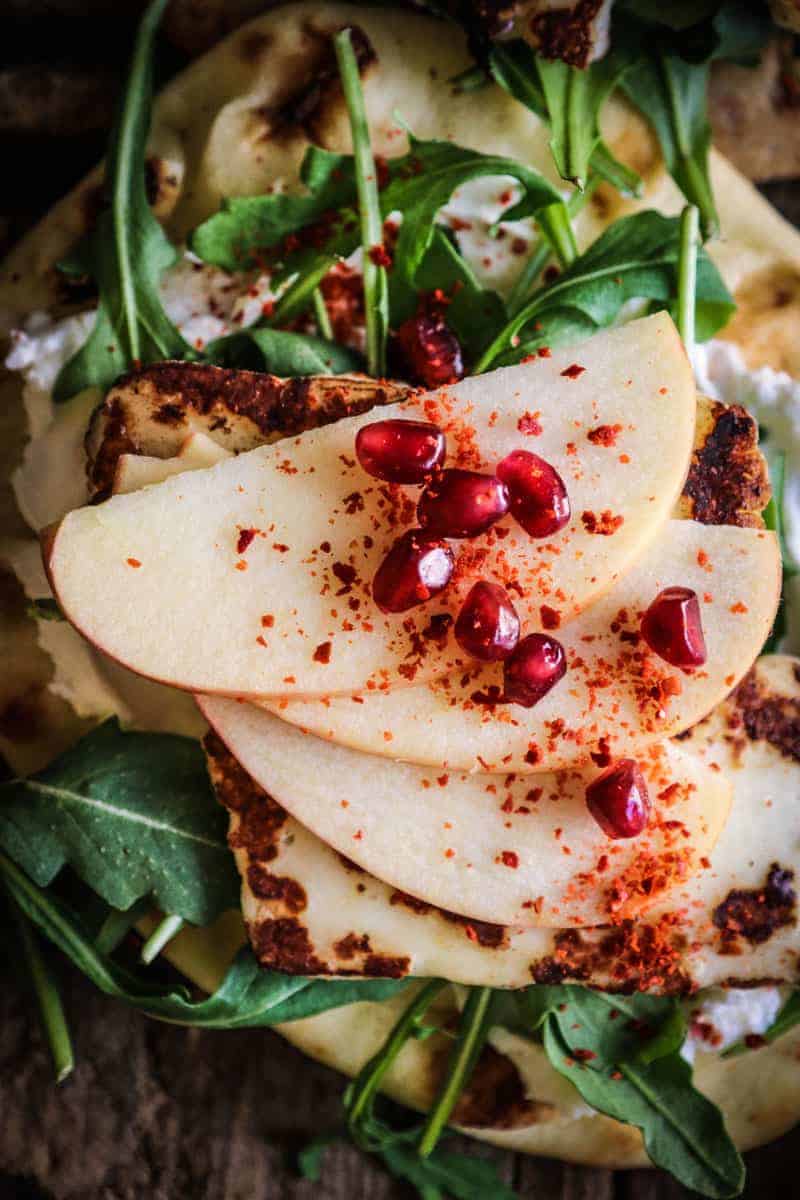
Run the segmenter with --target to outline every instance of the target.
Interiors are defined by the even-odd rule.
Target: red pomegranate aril
[[[460,469],[446,469],[424,489],[418,505],[417,516],[420,524],[429,534],[457,539],[478,536],[508,512],[508,493],[506,487],[497,477]]]
[[[479,580],[471,589],[461,609],[455,624],[455,638],[466,654],[483,661],[498,661],[508,658],[519,642],[520,624],[519,618],[508,594],[502,586]]]
[[[421,530],[410,530],[397,539],[375,574],[372,590],[374,600],[381,611],[388,613],[400,613],[424,603],[447,586],[454,570],[454,554],[446,544],[429,537]]]
[[[698,596],[694,590],[684,587],[675,586],[664,589],[649,606],[641,622],[641,634],[650,649],[671,665],[685,670],[703,665],[708,660]]]
[[[457,338],[439,313],[421,313],[405,321],[397,331],[396,338],[405,371],[413,381],[430,388],[452,384],[463,377],[464,369],[461,347]]]
[[[506,485],[509,495],[509,509],[515,519],[531,537],[549,537],[561,529],[570,521],[571,508],[565,484],[556,469],[534,453],[524,450],[516,450],[507,455],[497,467],[497,475]]]
[[[504,665],[504,700],[528,708],[533,707],[564,677],[567,668],[565,652],[560,642],[547,634],[533,633],[522,639]]]
[[[626,839],[638,836],[648,824],[651,814],[651,804],[645,780],[637,762],[632,759],[623,759],[611,766],[586,788],[586,803],[593,817],[609,837],[615,839]]]
[[[356,437],[355,448],[359,464],[373,477],[398,484],[421,484],[443,464],[446,452],[446,441],[444,433],[435,424],[411,420],[394,419],[371,423],[362,427]]]

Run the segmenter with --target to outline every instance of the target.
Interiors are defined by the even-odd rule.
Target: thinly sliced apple
[[[204,433],[196,432],[189,435],[182,444],[177,455],[169,458],[163,458],[126,452],[117,459],[112,488],[113,494],[126,494],[159,483],[172,476],[188,471],[208,468],[230,457],[231,453]]]
[[[242,878],[242,909],[252,943],[264,967],[304,974],[332,973],[436,976],[459,982],[492,986],[523,986],[531,980],[531,964],[554,953],[557,933],[544,927],[510,928],[438,908],[367,873],[303,826],[257,784],[219,738],[210,733],[205,743],[209,769],[219,801],[231,812],[230,840]],[[686,766],[698,787],[697,807],[705,806],[704,820],[717,820],[726,810],[730,791],[715,772],[698,770],[680,751],[672,750],[663,764],[686,778]],[[610,864],[593,885],[600,903],[617,868],[613,851]],[[546,848],[558,870],[566,865],[559,845]],[[393,815],[390,822],[400,833],[413,814],[407,813],[398,827]],[[459,871],[458,865],[447,863],[447,872]],[[677,815],[681,803],[668,810]],[[427,868],[417,878],[428,878]],[[700,838],[709,850],[706,834]],[[567,832],[558,840],[566,843]]]
[[[592,753],[608,751],[615,757],[639,753],[651,742],[679,733],[705,716],[734,686],[756,658],[774,619],[780,591],[780,557],[774,534],[760,530],[673,520],[640,562],[602,600],[556,635],[565,647],[569,666],[566,676],[532,710],[496,702],[502,675],[496,666],[405,690],[310,702],[266,702],[264,707],[316,735],[366,752],[443,769],[533,772],[569,767],[587,761]],[[709,661],[693,674],[677,671],[651,653],[637,636],[640,615],[660,590],[673,584],[693,588],[699,596]]]
[[[461,546],[458,580],[434,603],[400,616],[382,616],[371,599],[371,577],[398,532],[414,523],[414,489],[390,489],[365,475],[353,456],[355,433],[370,417],[354,417],[129,495],[70,513],[47,539],[46,559],[53,587],[67,618],[104,652],[141,674],[190,690],[252,696],[316,696],[407,685],[465,665],[453,638],[424,637],[433,613],[454,612],[475,577],[503,578],[522,593],[516,604],[527,627],[534,630],[556,610],[568,621],[619,578],[656,536],[677,498],[690,460],[694,434],[695,391],[688,363],[671,320],[662,314],[597,336],[575,350],[496,372],[382,411],[387,415],[422,415],[440,421],[449,432],[450,462],[489,468],[511,449],[526,443],[560,469],[571,495],[575,519],[554,540],[533,541],[511,524]],[[535,438],[524,435],[530,413],[543,429]],[[244,530],[257,534],[245,552],[239,549]],[[612,430],[609,437],[591,438],[596,429]]]
[[[512,925],[554,927],[597,924],[639,913],[696,869],[715,842],[727,815],[730,792],[722,776],[702,769],[668,742],[652,747],[641,760],[656,814],[639,838],[611,841],[589,813],[585,800],[586,785],[599,774],[598,768],[535,778],[431,773],[420,767],[378,760],[303,733],[252,705],[217,697],[199,699],[202,714],[241,765],[273,798],[326,843],[384,881],[427,902],[480,920]]]

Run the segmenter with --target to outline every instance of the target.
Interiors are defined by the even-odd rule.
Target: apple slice
[[[371,578],[397,535],[414,524],[417,489],[388,488],[365,474],[354,457],[355,434],[371,417],[353,417],[146,489],[70,513],[47,539],[46,560],[55,593],[67,618],[105,653],[141,674],[190,690],[257,697],[334,695],[378,687],[407,686],[467,665],[452,636],[425,637],[433,611],[455,614],[466,591],[479,576],[512,584],[520,617],[529,631],[554,617],[569,621],[624,573],[655,537],[678,497],[692,452],[696,401],[690,368],[671,320],[663,314],[597,335],[576,349],[496,372],[383,410],[382,416],[426,417],[446,427],[452,463],[489,469],[510,451],[526,444],[557,468],[569,488],[574,520],[554,538],[534,540],[508,520],[481,538],[461,544],[457,580],[433,603],[397,616],[380,614],[371,598]],[[241,535],[255,534],[244,550]]]
[[[200,432],[194,432],[188,436],[182,444],[177,455],[169,458],[162,458],[132,453],[122,453],[117,460],[112,487],[112,494],[125,494],[159,483],[172,476],[188,471],[208,468],[229,457],[231,453],[207,435]]]
[[[530,964],[555,953],[557,932],[542,927],[510,928],[438,908],[368,874],[308,830],[273,799],[247,773],[223,743],[213,732],[204,740],[209,771],[218,799],[231,813],[229,838],[242,878],[242,909],[252,945],[265,968],[305,974],[330,973],[433,976],[474,985],[519,987],[531,982]],[[717,774],[691,769],[710,808],[726,809],[729,790]],[[687,757],[679,751],[670,752],[670,765],[682,772]],[[616,868],[610,866],[597,890],[602,894]],[[561,853],[550,851],[559,867],[563,869]]]
[[[484,921],[513,925],[554,927],[598,924],[637,914],[694,871],[713,846],[727,816],[730,793],[723,776],[704,769],[668,742],[650,747],[640,761],[654,807],[654,818],[637,838],[610,840],[586,808],[585,789],[600,769],[535,777],[444,773],[439,775],[415,766],[379,760],[307,735],[252,705],[219,697],[200,697],[202,714],[244,769],[283,807],[334,849],[390,885],[434,905]]]
[[[494,666],[409,689],[313,702],[264,702],[265,707],[309,732],[361,751],[444,769],[533,772],[565,768],[586,762],[591,754],[608,752],[614,757],[638,754],[651,742],[677,734],[702,718],[730,691],[754,661],[770,630],[780,594],[780,555],[774,535],[767,531],[673,520],[642,559],[609,594],[556,635],[566,649],[568,673],[533,709],[497,702],[503,673]],[[675,585],[694,588],[700,600],[708,658],[704,667],[689,674],[670,667],[637,639],[640,615],[663,588]]]

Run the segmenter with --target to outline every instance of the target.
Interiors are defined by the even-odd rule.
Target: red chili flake
[[[449,859],[455,856],[455,850],[449,848],[444,851],[444,856]]]
[[[593,1060],[597,1057],[596,1053],[590,1050],[577,1048],[579,1049],[573,1049],[572,1054],[575,1060],[579,1062],[588,1062]]]
[[[257,644],[261,645],[262,647],[267,648],[267,643],[265,639],[264,639],[262,635],[258,635],[256,639]]]
[[[327,665],[330,661],[331,657],[332,645],[332,641],[327,641],[318,645],[315,650],[313,656],[313,660],[323,665]]]
[[[248,567],[248,563],[242,559],[236,562],[235,567],[238,571],[246,571]]]
[[[730,608],[731,613],[736,614],[746,614],[749,610],[748,608],[742,601],[738,601],[734,604]]]
[[[550,358],[552,355],[551,348],[545,345],[537,349],[537,354],[539,358]]]
[[[611,447],[615,445],[617,436],[622,432],[623,427],[619,424],[612,425],[601,425],[589,431],[587,435],[589,441],[594,444],[606,447]]]
[[[261,618],[261,623],[262,627],[267,628],[271,628],[274,626],[275,622],[274,616],[270,614],[263,614]]]
[[[612,759],[608,737],[604,735],[598,739],[598,750],[595,752],[590,752],[590,757],[595,764],[599,767],[604,768],[610,765]]]
[[[133,568],[138,568],[142,565],[140,561],[135,558],[129,557],[126,561],[129,566]]]
[[[534,765],[541,761],[542,753],[539,747],[534,743],[530,743],[527,751],[524,757],[524,761],[531,765]]]
[[[244,554],[247,549],[256,537],[257,529],[247,528],[240,530],[238,537],[236,548],[236,552],[240,555]]]
[[[272,548],[277,551],[281,553],[285,553],[289,550],[289,546],[285,544],[279,543],[273,543]]]
[[[574,363],[561,372],[561,376],[570,379],[576,379],[585,372],[586,368]]]
[[[393,263],[393,257],[385,245],[381,243],[371,247],[369,251],[369,258],[376,266],[391,270]]]
[[[356,569],[350,564],[339,562],[335,562],[332,567],[332,572],[337,579],[344,585],[336,594],[341,595],[347,594],[351,589],[357,574]]]
[[[262,303],[261,309],[262,315],[266,318],[270,318],[274,315],[275,303],[273,300],[268,300]]]
[[[599,514],[586,510],[581,515],[581,520],[587,533],[594,535],[611,536],[624,524],[624,517],[612,514],[610,510],[605,510]]]
[[[516,852],[504,850],[500,855],[499,861],[505,866],[512,869],[517,869],[519,865],[519,858]]]
[[[513,237],[510,247],[512,253],[516,255],[522,255],[526,253],[528,249],[528,242],[524,239],[520,237]]]
[[[539,436],[543,431],[542,426],[538,420],[539,412],[533,413],[526,412],[518,419],[517,428],[519,432],[527,436]]]
[[[449,775],[445,773],[437,777],[437,782],[440,787],[444,787],[448,785],[449,779]]]
[[[548,630],[554,630],[559,628],[561,623],[561,615],[557,610],[547,605],[540,605],[540,618],[543,629]]]

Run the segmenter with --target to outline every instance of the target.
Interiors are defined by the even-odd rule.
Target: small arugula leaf
[[[602,140],[599,129],[599,116],[606,99],[617,86],[629,63],[614,51],[584,70],[569,66],[561,60],[550,60],[536,54],[530,46],[521,40],[493,45],[488,56],[493,77],[507,92],[551,126],[551,147],[559,174],[583,189],[591,168],[624,194],[637,195],[641,192],[641,180],[636,173],[617,160]]]
[[[148,206],[145,181],[145,153],[151,115],[154,47],[166,0],[154,0],[143,16],[136,38],[130,71],[110,143],[104,181],[111,202],[100,216],[95,230],[77,247],[65,269],[90,275],[98,285],[99,298],[96,322],[84,346],[63,366],[54,384],[54,398],[61,403],[89,387],[107,388],[117,376],[136,363],[146,363],[167,358],[192,358],[193,352],[165,313],[158,290],[162,273],[176,262],[178,255]]]
[[[770,1044],[799,1025],[800,1021],[800,991],[794,989],[780,1010],[774,1021],[763,1034],[757,1036],[750,1045],[744,1040],[736,1043],[724,1051],[723,1057],[735,1057],[750,1049],[760,1048],[765,1044]]]
[[[543,345],[553,346],[578,339],[615,322],[625,302],[636,299],[650,302],[653,307],[666,308],[675,313],[678,293],[678,267],[681,245],[680,218],[667,218],[650,210],[622,218],[612,225],[554,281],[538,289],[495,338],[475,368],[476,373],[487,369],[498,358],[503,364],[516,361]],[[696,296],[696,335],[703,341],[726,323],[735,305],[713,263],[702,250],[697,257]],[[519,344],[511,350],[512,339],[521,334]]]
[[[385,215],[397,211],[402,213],[403,219],[395,252],[395,269],[401,269],[409,279],[413,280],[433,237],[435,217],[459,186],[476,178],[490,176],[506,176],[514,178],[522,188],[522,200],[501,216],[500,220],[511,219],[510,212],[532,215],[546,207],[563,204],[558,192],[540,173],[515,160],[502,156],[482,153],[442,141],[422,141],[410,136],[410,150],[403,166],[382,193],[382,204]]]
[[[241,330],[212,342],[206,348],[209,359],[219,365],[267,372],[286,377],[340,374],[363,369],[363,361],[357,353],[334,342],[313,336],[259,326]]]
[[[50,967],[41,951],[38,940],[27,917],[12,898],[9,904],[28,973],[38,1006],[43,1030],[50,1048],[57,1083],[61,1083],[71,1074],[74,1067],[74,1056],[71,1038],[58,987]]]
[[[413,284],[400,272],[391,272],[389,276],[390,309],[392,324],[395,329],[417,312],[421,297],[440,292],[445,298],[447,323],[456,335],[468,362],[473,361],[504,325],[507,318],[503,302],[497,293],[480,285],[472,269],[460,253],[448,230],[437,224],[430,246],[417,271]]]
[[[280,246],[288,236],[304,229],[315,228],[311,247],[304,248],[307,256],[314,242],[328,246],[332,255],[348,256],[358,243],[358,218],[353,206],[356,199],[354,163],[352,156],[337,154],[312,146],[306,153],[300,169],[300,181],[306,189],[306,193],[240,197],[223,200],[221,209],[194,230],[190,238],[190,249],[205,261],[230,271],[240,271],[262,265],[264,252]]]
[[[132,972],[98,949],[83,921],[52,889],[41,888],[0,850],[0,878],[18,905],[43,934],[81,970],[100,990],[150,1016],[170,1023],[214,1029],[229,1029],[268,1026],[309,1017],[336,1007],[363,1001],[379,1001],[390,997],[408,985],[406,980],[309,979],[261,969],[248,947],[239,953],[216,992],[203,1000],[193,1000],[187,987],[157,983],[146,971]]]
[[[68,862],[88,886],[116,909],[127,909],[142,896],[152,895],[161,909],[197,924],[207,923],[222,911],[238,906],[238,880],[226,839],[226,818],[214,800],[199,746],[194,740],[174,735],[123,732],[114,719],[99,726],[39,774],[0,785],[0,847],[13,857],[39,886],[47,886]]]
[[[713,1200],[723,1200],[740,1195],[744,1184],[744,1165],[726,1130],[720,1111],[693,1086],[691,1068],[678,1052],[664,1056],[651,1063],[621,1062],[611,1069],[601,1059],[599,1067],[578,1054],[584,1046],[575,1046],[565,1030],[565,1023],[550,1016],[544,1024],[544,1048],[552,1065],[574,1085],[585,1101],[598,1111],[641,1129],[647,1152],[654,1164],[670,1172],[680,1183]]]
[[[772,496],[763,514],[765,526],[777,534],[782,560],[782,594],[781,603],[770,634],[761,653],[774,653],[787,630],[785,589],[787,581],[795,577],[800,570],[791,553],[786,536],[785,519],[785,484],[786,472],[785,454],[776,450],[767,438],[760,443],[768,465]]]
[[[26,607],[26,611],[29,616],[38,620],[45,621],[62,622],[66,620],[62,613],[56,600],[49,597],[30,600]]]

